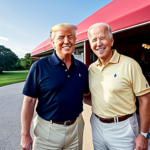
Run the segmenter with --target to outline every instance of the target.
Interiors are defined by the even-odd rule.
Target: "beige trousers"
[[[47,121],[38,116],[35,117],[34,122],[34,135],[33,150],[82,150],[83,133],[84,125],[84,121],[82,115],[83,114],[80,114],[75,123],[69,126],[66,126],[58,124],[53,123],[53,124],[49,121]]]

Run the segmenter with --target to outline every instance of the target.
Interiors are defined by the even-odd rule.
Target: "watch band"
[[[141,136],[142,135],[147,139],[149,139],[150,137],[150,133],[148,133],[140,132]]]
[[[141,132],[139,133],[142,135],[146,138],[147,137],[147,133]]]

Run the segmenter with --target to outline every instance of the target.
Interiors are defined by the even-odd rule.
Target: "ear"
[[[76,37],[74,40],[75,44],[76,42]]]
[[[55,32],[52,32],[50,38],[50,42],[52,45],[54,49],[56,49],[55,40]]]
[[[113,46],[114,42],[113,36],[111,39],[111,46]]]
[[[55,44],[54,39],[50,38],[50,42],[52,45],[55,50],[56,45],[55,47]]]

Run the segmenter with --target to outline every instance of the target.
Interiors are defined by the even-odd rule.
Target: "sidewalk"
[[[86,104],[83,105],[84,110],[82,114],[83,114],[83,116],[85,124],[84,130],[83,141],[83,150],[93,150],[92,135],[90,122],[91,112],[91,106],[90,106]]]

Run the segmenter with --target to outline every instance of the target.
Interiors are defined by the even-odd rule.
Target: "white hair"
[[[103,25],[107,26],[110,39],[113,37],[111,28],[108,24],[101,22],[102,23],[98,23],[91,25],[93,26],[90,26],[87,32],[88,39],[90,40],[89,33],[91,28],[95,27],[99,27],[99,26]]]

